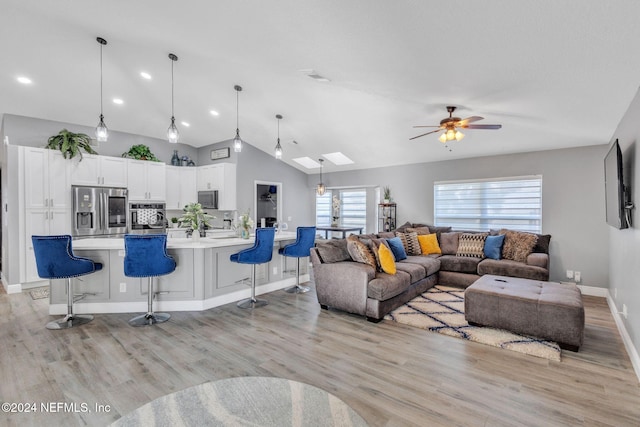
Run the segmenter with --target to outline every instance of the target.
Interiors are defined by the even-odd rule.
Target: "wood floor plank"
[[[111,411],[99,413],[67,412],[27,414],[0,413],[0,425],[14,426],[45,425],[106,425],[155,398],[199,384],[236,376],[277,376],[307,383],[337,395],[374,426],[640,426],[640,387],[604,298],[585,297],[586,319],[585,342],[579,353],[564,352],[558,363],[384,321],[378,324],[335,310],[321,310],[313,290],[305,294],[290,294],[280,291],[261,296],[269,301],[269,305],[253,311],[242,310],[231,304],[202,312],[174,312],[170,321],[153,327],[133,328],[127,323],[134,313],[99,315],[90,323],[70,330],[50,331],[43,327],[50,319],[47,300],[32,300],[27,292],[9,295],[0,293],[0,400],[4,402],[59,402],[110,405]]]

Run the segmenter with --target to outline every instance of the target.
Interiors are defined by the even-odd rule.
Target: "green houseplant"
[[[183,215],[179,218],[177,220],[180,226],[185,226],[193,231],[198,231],[198,236],[200,235],[200,231],[205,227],[210,225],[209,220],[216,218],[204,212],[201,203],[190,203],[185,206]]]
[[[383,198],[385,203],[389,203],[391,200],[391,191],[389,186],[388,185],[383,187]]]
[[[62,129],[59,133],[48,138],[47,144],[45,148],[50,149],[57,149],[61,151],[64,158],[72,158],[78,155],[82,161],[82,150],[90,154],[99,154],[90,146],[91,140],[89,136],[83,133],[77,133],[71,132],[66,129]]]
[[[136,145],[132,145],[128,151],[122,154],[122,157],[130,158],[140,160],[145,160],[158,162],[160,161],[151,151],[149,147],[143,144]]]

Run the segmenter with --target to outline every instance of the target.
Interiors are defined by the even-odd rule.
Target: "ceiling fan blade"
[[[435,127],[439,128],[442,126],[436,125],[431,126],[427,125],[415,125],[417,126],[413,126],[413,128],[422,128]]]
[[[416,136],[409,139],[410,140],[411,140],[427,135],[438,132],[441,130],[439,129],[432,131]]]
[[[480,116],[472,116],[461,120],[456,123],[456,126],[460,127],[464,127],[469,123],[475,122],[481,120],[485,119],[484,118]]]
[[[494,130],[501,129],[502,125],[498,124],[488,125],[490,124],[484,124],[480,125],[470,125],[464,126],[464,128],[471,129],[492,129]]]

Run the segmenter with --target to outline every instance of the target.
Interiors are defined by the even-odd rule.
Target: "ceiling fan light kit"
[[[465,136],[458,128],[471,129],[485,129],[496,130],[501,128],[501,125],[483,125],[469,124],[483,119],[483,117],[477,116],[473,116],[463,119],[457,117],[453,117],[453,113],[457,108],[454,106],[446,106],[449,117],[448,117],[440,121],[440,126],[414,126],[414,128],[434,127],[438,129],[410,138],[410,140],[416,139],[426,135],[443,131],[438,138],[439,141],[445,144],[450,141],[454,140],[458,141],[462,140]]]

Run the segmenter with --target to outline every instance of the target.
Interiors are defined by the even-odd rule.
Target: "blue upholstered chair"
[[[310,256],[310,249],[314,246],[315,240],[316,226],[311,226],[307,227],[297,227],[297,238],[295,242],[285,246],[279,250],[279,254],[288,257],[293,257],[297,258],[296,277],[296,285],[285,289],[286,292],[293,293],[301,293],[308,292],[310,288],[305,286],[300,286],[300,258]]]
[[[102,263],[96,263],[89,259],[75,256],[72,249],[72,239],[70,235],[41,236],[33,235],[32,240],[36,261],[38,276],[45,279],[67,279],[67,315],[61,319],[47,323],[46,328],[54,330],[65,329],[84,324],[93,320],[93,315],[78,315],[73,313],[74,296],[71,278],[89,274],[102,269]]]
[[[125,245],[124,272],[125,276],[130,277],[148,277],[148,310],[146,314],[137,316],[129,320],[129,324],[133,326],[142,326],[165,322],[170,318],[170,314],[166,313],[153,313],[153,299],[155,295],[153,289],[153,278],[159,276],[169,274],[175,270],[176,266],[175,260],[167,254],[166,249],[167,238],[166,234],[135,235],[127,234],[124,239]]]
[[[256,264],[271,262],[275,235],[275,229],[270,227],[268,228],[257,228],[255,236],[255,243],[253,247],[245,249],[230,256],[230,261],[243,264],[252,264],[251,283],[251,297],[236,303],[239,308],[254,308],[263,306],[269,303],[264,300],[258,300],[255,296],[255,278]]]

